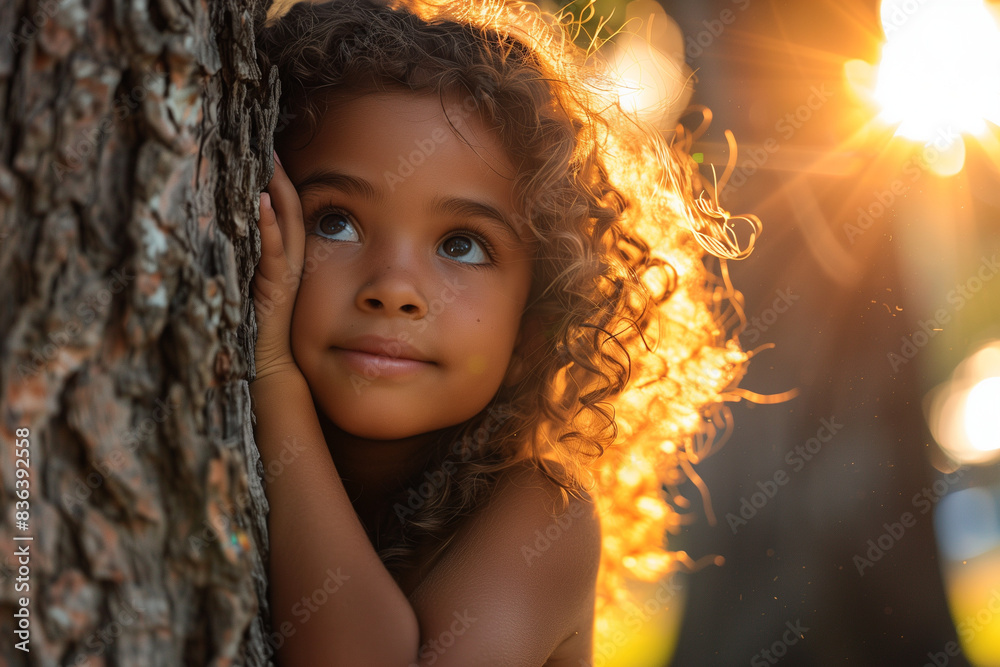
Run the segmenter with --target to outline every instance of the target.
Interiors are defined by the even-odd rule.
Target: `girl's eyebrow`
[[[516,240],[520,241],[520,236],[507,217],[492,205],[483,202],[461,197],[442,197],[435,200],[434,207],[444,213],[461,216],[484,218],[497,223],[508,231]]]
[[[337,189],[349,195],[359,196],[377,203],[385,202],[385,191],[376,187],[367,180],[332,170],[318,170],[309,174],[298,183],[293,184],[299,196],[301,197],[313,190],[328,188]]]

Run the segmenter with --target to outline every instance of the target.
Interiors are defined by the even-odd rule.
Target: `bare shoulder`
[[[499,484],[495,498],[483,515],[484,528],[488,521],[510,522],[517,527],[510,532],[511,547],[517,546],[526,565],[530,568],[551,552],[554,559],[564,559],[560,566],[583,570],[582,576],[589,576],[591,568],[596,579],[596,565],[600,560],[601,526],[595,503],[588,493],[580,491],[582,498],[570,497],[564,507],[560,489],[539,470],[524,466],[512,470]]]
[[[508,470],[499,481],[491,501],[461,527],[452,544],[409,597],[421,624],[422,643],[435,639],[435,633],[449,631],[458,614],[466,613],[462,640],[445,654],[433,657],[437,665],[542,665],[565,643],[574,638],[589,644],[592,629],[595,588],[601,553],[601,527],[595,504],[589,496],[571,497],[563,507],[560,489],[538,470],[525,466]]]

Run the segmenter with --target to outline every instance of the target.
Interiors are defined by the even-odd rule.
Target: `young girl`
[[[276,136],[275,172],[260,203],[261,258],[252,283],[258,335],[252,392],[257,442],[264,464],[280,459],[283,472],[268,482],[272,626],[283,639],[275,647],[281,665],[587,665],[602,618],[626,578],[654,580],[686,560],[685,554],[663,551],[662,535],[680,521],[662,490],[681,483],[712,440],[705,426],[741,373],[746,356],[719,324],[722,290],[703,263],[704,245],[724,254],[732,230],[703,214],[712,207],[692,197],[697,178],[691,160],[622,111],[613,90],[553,19],[523,5],[388,6],[368,0],[339,0],[325,4],[297,4],[258,35],[265,73],[275,64],[281,84],[281,108],[295,121]]]

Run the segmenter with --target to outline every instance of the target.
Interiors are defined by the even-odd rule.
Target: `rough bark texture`
[[[259,73],[252,35],[266,8],[257,0],[42,0],[22,2],[2,1],[0,14],[0,293],[0,663],[50,665],[267,665],[272,652],[266,641],[266,507],[252,434],[246,376],[255,336],[248,286],[260,247],[255,227],[257,196],[271,175],[271,137],[277,118],[275,80]],[[16,442],[17,429],[29,430],[28,529],[18,525]],[[21,597],[29,598],[29,654],[15,647]],[[28,545],[26,591],[15,551]]]

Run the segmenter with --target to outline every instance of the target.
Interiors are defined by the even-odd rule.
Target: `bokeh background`
[[[710,491],[710,505],[690,488],[692,522],[669,542],[695,559],[717,553],[726,561],[673,579],[671,604],[647,616],[625,643],[595,647],[594,665],[973,665],[1000,666],[1000,317],[1000,4],[981,0],[672,0],[606,1],[593,5],[594,20],[611,17],[604,31],[623,30],[653,43],[653,48],[622,67],[636,105],[670,132],[678,120],[692,131],[707,114],[679,114],[689,104],[710,109],[711,123],[691,147],[709,180],[713,164],[721,183],[720,204],[734,215],[751,212],[764,222],[751,257],[727,263],[734,283],[743,294],[747,323],[740,340],[756,353],[742,386],[763,396],[798,391],[791,401],[733,406],[735,432],[723,447],[696,467]]]

